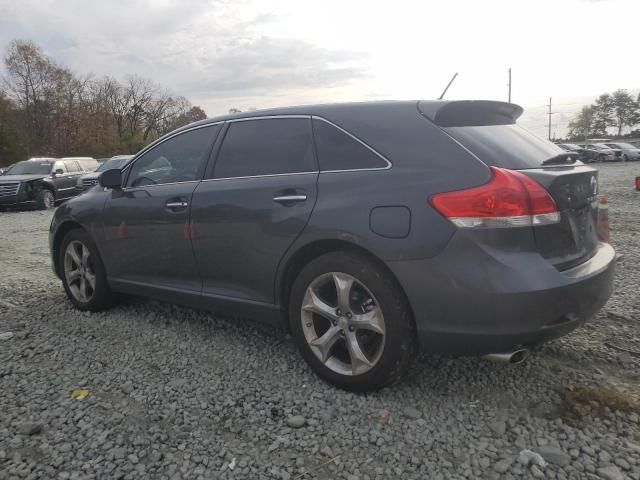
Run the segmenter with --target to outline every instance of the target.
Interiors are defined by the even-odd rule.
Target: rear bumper
[[[442,254],[434,258],[416,261],[394,262],[388,264],[403,286],[414,312],[420,343],[425,351],[456,354],[481,354],[507,351],[522,346],[532,346],[569,333],[593,316],[606,302],[611,295],[615,268],[615,252],[610,245],[602,243],[593,257],[586,262],[566,271],[559,272],[539,255],[532,253],[506,253],[489,250],[456,233]]]

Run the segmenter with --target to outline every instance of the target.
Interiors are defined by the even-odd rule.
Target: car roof
[[[431,119],[437,118],[438,113],[456,108],[456,110],[467,109],[475,109],[479,106],[507,107],[514,116],[514,121],[522,112],[522,108],[515,104],[505,102],[478,100],[381,100],[379,101],[351,102],[303,105],[250,111],[217,116],[189,124],[166,135],[172,135],[180,131],[203,125],[212,124],[230,120],[257,118],[273,116],[296,115],[313,115],[330,118],[332,113],[343,113],[347,111],[354,117],[360,115],[368,117],[372,115],[382,114],[388,109],[404,108],[413,110],[426,116]]]
[[[96,160],[92,157],[64,157],[60,159],[63,160]]]
[[[50,157],[34,157],[30,158],[26,161],[45,161],[50,162],[58,160],[58,158]]]

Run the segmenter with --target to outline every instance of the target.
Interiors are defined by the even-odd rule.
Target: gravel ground
[[[217,319],[210,314],[131,297],[110,311],[92,315],[73,310],[51,271],[46,237],[51,214],[46,212],[0,213],[0,333],[13,332],[13,337],[0,340],[0,478],[237,478],[322,479],[589,478],[640,480],[640,372],[640,298],[638,286],[640,277],[640,193],[633,191],[633,175],[640,175],[640,163],[601,166],[601,192],[609,194],[613,243],[624,258],[619,265],[615,293],[600,315],[571,335],[543,347],[520,366],[497,365],[480,359],[424,356],[403,383],[374,394],[359,395],[337,390],[318,379],[302,361],[289,336],[267,331],[251,323]],[[89,390],[85,399],[71,398],[76,389]]]

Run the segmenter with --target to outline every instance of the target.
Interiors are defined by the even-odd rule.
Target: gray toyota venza
[[[119,293],[145,296],[287,326],[306,361],[324,379],[343,388],[359,391],[376,389],[394,383],[408,370],[418,351],[468,355],[495,354],[514,361],[533,346],[573,331],[602,307],[612,292],[615,251],[598,237],[598,173],[548,141],[537,138],[515,124],[523,110],[515,104],[490,101],[393,101],[294,107],[230,115],[196,122],[166,135],[139,152],[124,169],[103,171],[98,185],[57,209],[49,231],[53,267],[72,303],[80,310],[98,311],[111,306]]]

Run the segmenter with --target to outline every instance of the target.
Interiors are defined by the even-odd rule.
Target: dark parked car
[[[83,175],[78,178],[76,182],[76,189],[77,193],[81,193],[86,190],[98,184],[98,179],[102,172],[111,169],[121,168],[134,156],[130,155],[119,155],[110,158],[101,163],[95,171]]]
[[[599,155],[601,155],[600,153],[594,150],[587,149],[574,144],[556,144],[561,148],[566,151],[572,152],[577,154],[579,159],[583,162],[588,163],[592,163],[600,160]]]
[[[592,151],[597,154],[597,161],[602,162],[614,162],[623,160],[622,153],[621,149],[613,149],[604,144],[600,143],[594,143],[592,144],[585,144],[580,146],[584,148]]]
[[[69,160],[74,160],[78,162],[82,167],[84,172],[91,172],[96,170],[100,165],[100,164],[95,158],[91,157],[65,157],[60,159],[64,161]]]
[[[598,311],[611,295],[615,250],[596,235],[598,172],[514,124],[523,111],[518,105],[487,101],[410,101],[308,106],[238,114],[198,122],[169,133],[136,155],[126,168],[104,171],[97,187],[58,208],[49,229],[53,266],[71,302],[81,310],[98,311],[111,305],[116,291],[234,313],[235,318],[249,317],[289,327],[304,358],[321,377],[346,389],[371,390],[393,383],[409,368],[420,344],[424,352],[487,354],[513,362],[521,360],[528,348],[570,332]]]
[[[640,148],[628,143],[605,143],[605,145],[613,149],[619,149],[622,153],[624,161],[636,161],[640,160]]]
[[[0,208],[24,206],[34,206],[41,209],[53,208],[56,202],[70,198],[76,194],[75,185],[77,177],[85,171],[79,162],[71,159],[65,160],[50,158],[33,158],[14,164],[0,179]]]

